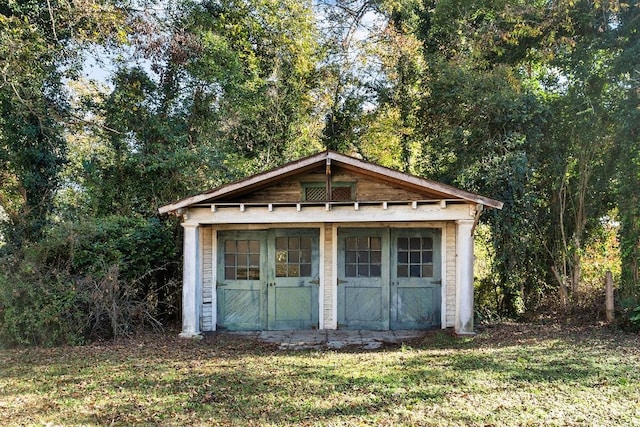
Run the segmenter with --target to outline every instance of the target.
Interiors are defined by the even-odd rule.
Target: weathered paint
[[[459,334],[473,334],[474,306],[473,265],[473,241],[472,230],[474,221],[470,220],[460,220],[456,222],[457,226],[457,243],[456,247],[457,253],[456,275],[457,286],[455,320],[454,330]]]
[[[458,333],[473,333],[473,225],[483,204],[500,209],[503,203],[441,184],[387,169],[332,152],[325,152],[164,207],[161,212],[176,212],[183,215],[185,232],[184,248],[183,329],[181,336],[197,336],[200,331],[215,330],[217,326],[245,329],[319,328],[332,329],[351,324],[355,327],[383,329],[438,326],[455,328]],[[376,287],[363,281],[357,286],[337,284],[345,280],[340,232],[348,229],[355,233],[369,232],[382,233],[385,237],[385,272]],[[436,229],[439,233],[437,273],[431,281],[403,280],[394,276],[394,236],[400,233],[420,233]],[[275,233],[295,233],[294,228],[315,232],[314,272],[307,284],[304,280],[276,280],[270,253],[274,253],[271,238]],[[233,231],[259,235],[262,247],[261,275],[248,283],[228,283],[224,278],[220,237]],[[330,179],[350,184],[354,200],[335,202],[306,202],[303,195],[309,182],[330,183]],[[331,177],[324,173],[324,160],[331,161]]]

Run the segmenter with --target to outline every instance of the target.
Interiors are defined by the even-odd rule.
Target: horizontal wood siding
[[[456,299],[456,226],[455,222],[448,222],[446,226],[446,300],[446,327],[453,327],[455,321]]]
[[[357,174],[341,168],[333,168],[332,173],[332,182],[356,182],[356,200],[361,201],[405,201],[430,199],[439,197],[431,197],[427,194],[410,191],[399,186],[389,184],[375,180],[365,175]],[[259,203],[298,202],[302,201],[302,183],[325,182],[326,178],[324,169],[310,172],[291,178],[254,192],[228,201],[248,203]]]
[[[301,190],[299,180],[294,180],[292,181],[284,181],[273,185],[269,187],[258,190],[252,193],[235,199],[234,202],[253,203],[284,202],[299,202],[301,197]]]
[[[412,192],[399,187],[385,184],[366,178],[358,179],[356,193],[358,201],[405,201],[429,199],[430,197],[416,192]]]
[[[201,331],[213,331],[212,306],[213,297],[212,299],[213,285],[212,280],[213,274],[212,247],[212,238],[213,226],[202,226],[201,237],[202,251],[201,249],[202,257],[201,263],[202,269],[202,306]]]

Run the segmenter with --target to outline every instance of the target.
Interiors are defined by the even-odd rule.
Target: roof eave
[[[321,165],[328,158],[360,172],[393,181],[419,189],[427,189],[450,196],[454,196],[465,201],[493,208],[502,209],[503,202],[469,192],[444,184],[407,174],[351,157],[332,151],[325,151],[314,155],[288,163],[284,165],[222,186],[200,194],[183,199],[173,204],[163,206],[158,209],[160,214],[171,213],[206,200],[212,200],[242,190],[247,190],[268,184],[273,181],[308,170]]]

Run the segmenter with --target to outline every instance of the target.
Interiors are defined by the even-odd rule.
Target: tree
[[[610,37],[612,48],[618,52],[612,67],[612,77],[624,91],[621,100],[614,111],[616,120],[616,135],[615,157],[618,161],[616,174],[617,198],[620,221],[620,230],[619,235],[622,257],[622,266],[621,289],[625,307],[632,308],[640,304],[640,199],[637,192],[640,187],[640,130],[638,125],[640,118],[640,3],[635,1],[620,10],[616,16],[615,27],[611,32]]]
[[[64,79],[74,79],[80,66],[81,50],[83,44],[116,38],[121,30],[121,11],[108,2],[73,4],[53,1],[45,3],[32,0],[23,0],[0,4],[0,109],[2,113],[0,123],[0,205],[9,218],[3,230],[8,242],[19,246],[25,241],[38,238],[52,208],[52,201],[59,184],[59,174],[65,161],[66,144],[63,135],[64,125],[69,118]]]

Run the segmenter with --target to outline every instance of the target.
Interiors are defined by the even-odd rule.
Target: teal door
[[[270,271],[270,279],[268,285],[268,330],[309,329],[318,327],[318,292],[319,280],[318,263],[319,255],[318,230],[297,230],[275,230],[270,234],[269,243]]]
[[[267,248],[267,232],[238,232],[221,232],[218,241],[218,277],[216,289],[217,295],[217,324],[219,329],[238,330],[263,330],[266,324],[266,300],[267,260],[266,256]]]
[[[338,327],[346,329],[362,329],[385,330],[389,328],[389,230],[385,229],[373,228],[375,229],[340,229],[338,235]]]
[[[441,229],[396,229],[391,232],[391,274],[390,329],[424,329],[439,325],[441,321]]]
[[[220,232],[218,240],[217,325],[219,329],[238,330],[261,330],[308,329],[318,326],[318,230],[297,229],[296,230],[240,231]]]

